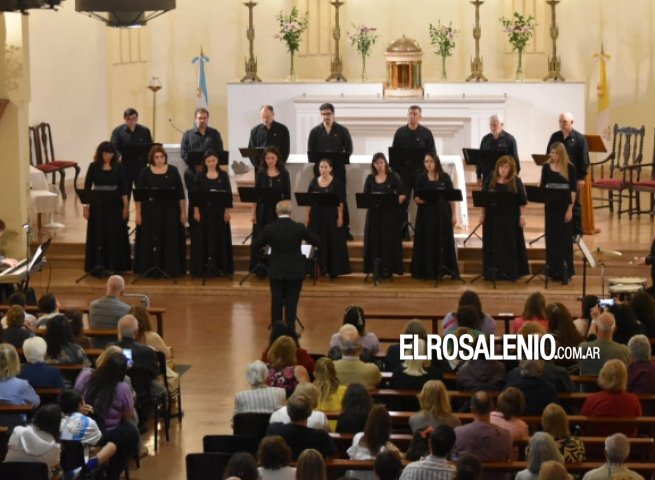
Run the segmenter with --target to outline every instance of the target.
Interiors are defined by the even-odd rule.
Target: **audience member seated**
[[[134,401],[130,387],[125,381],[128,366],[127,359],[122,352],[114,351],[98,361],[98,366],[95,370],[89,369],[82,370],[75,382],[75,390],[81,393],[86,402],[93,408],[96,419],[102,419],[104,439],[115,444],[117,448],[116,461],[110,463],[117,469],[124,465],[138,450],[139,440],[139,431],[135,424],[135,414]]]
[[[45,338],[47,345],[47,350],[46,361],[50,364],[64,365],[71,364],[80,364],[87,368],[91,363],[83,349],[72,341],[72,334],[69,323],[64,315],[58,314],[48,320]],[[69,388],[73,385],[78,372],[67,372],[63,374],[66,387]]]
[[[41,313],[37,319],[37,328],[44,330],[49,319],[60,314],[59,309],[60,305],[54,293],[49,292],[40,297],[37,303],[38,308]]]
[[[385,369],[392,372],[403,365],[400,359],[400,344],[392,344],[387,349],[384,363],[385,365]],[[404,335],[409,335],[416,336],[425,341],[427,340],[427,332],[422,322],[416,318],[407,323],[403,332]]]
[[[330,358],[322,357],[316,361],[314,375],[314,384],[318,389],[320,396],[318,406],[318,410],[323,411],[341,411],[341,406],[347,387],[344,385],[340,385],[333,362]],[[330,431],[336,431],[337,420],[330,420],[328,423]]]
[[[296,474],[296,480],[327,480],[327,473],[324,459],[320,451],[312,448],[308,448],[301,453],[298,459]]]
[[[575,386],[571,379],[569,374],[566,369],[547,360],[544,364],[544,369],[543,378],[553,385],[558,392],[571,392],[575,391]],[[536,323],[526,323],[521,329],[519,334],[524,335],[537,335],[541,336],[546,334],[546,330],[540,325]],[[521,368],[518,366],[509,371],[506,378],[506,385],[512,385],[520,381],[521,375]]]
[[[477,309],[477,308],[470,305],[461,305],[455,314],[457,325],[456,325],[444,334],[453,334],[463,328],[470,330],[473,338],[484,333],[479,328],[481,315]]]
[[[311,428],[307,426],[307,421],[311,413],[311,400],[307,397],[299,395],[290,397],[287,403],[287,410],[291,423],[271,423],[268,428],[267,435],[280,435],[291,449],[292,453],[292,459],[297,460],[303,450],[307,448],[313,448],[317,450],[322,454],[324,458],[329,458],[336,454],[337,448],[333,440],[325,430]]]
[[[448,425],[454,428],[462,424],[457,417],[453,415],[447,390],[443,382],[436,380],[432,380],[425,383],[422,390],[417,397],[419,402],[420,410],[418,413],[410,417],[409,424],[413,433],[428,427],[435,428],[443,424]]]
[[[560,451],[563,456],[565,463],[575,463],[585,461],[586,455],[584,443],[576,436],[571,435],[567,414],[561,406],[552,402],[543,411],[541,423],[543,431],[551,435],[556,442]]]
[[[527,440],[529,436],[529,431],[528,424],[519,418],[524,413],[525,405],[525,397],[521,391],[513,387],[508,387],[498,396],[496,410],[491,412],[490,419],[491,424],[504,428],[510,431],[514,442],[518,440]]]
[[[262,361],[258,360],[247,365],[246,374],[247,381],[251,388],[237,393],[234,400],[234,415],[244,413],[271,413],[283,406],[286,399],[286,393],[284,389],[279,387],[271,387],[266,384],[268,369]]]
[[[341,385],[348,385],[352,383],[360,383],[369,388],[374,388],[380,383],[381,377],[381,373],[376,364],[362,362],[359,357],[361,350],[360,338],[359,333],[348,330],[341,337],[341,341],[342,359],[335,361],[335,369]]]
[[[69,310],[64,312],[64,315],[68,318],[70,325],[72,336],[72,341],[86,350],[91,348],[91,339],[83,333],[84,326],[83,319],[83,312],[78,310]]]
[[[475,421],[455,428],[456,440],[454,450],[455,455],[459,456],[465,453],[469,453],[476,456],[482,461],[496,462],[509,461],[512,454],[512,436],[509,430],[490,424],[490,414],[493,408],[492,398],[485,392],[476,392],[471,399],[471,410]]]
[[[615,320],[614,315],[608,312],[603,312],[591,326],[596,328],[596,333],[597,337],[595,340],[581,343],[580,346],[583,352],[599,352],[599,356],[593,355],[587,355],[587,358],[578,360],[579,370],[581,375],[585,375],[598,376],[601,369],[606,362],[611,359],[617,359],[627,364],[630,362],[630,353],[627,346],[613,341],[613,334],[615,330]],[[596,391],[597,388],[581,385],[581,391]]]
[[[37,388],[41,387],[46,388],[64,388],[63,379],[60,370],[45,363],[45,357],[47,349],[47,344],[43,338],[36,336],[31,338],[26,339],[23,345],[23,352],[27,362],[21,366],[21,372],[17,377],[28,381],[33,388]]]
[[[629,305],[625,303],[617,303],[610,307],[610,312],[615,316],[616,328],[613,336],[613,340],[620,344],[627,345],[629,339],[636,335],[645,333],[644,326],[638,322],[634,313]]]
[[[59,406],[55,404],[48,404],[39,408],[35,414],[30,425],[24,427],[20,426],[15,427],[8,442],[5,462],[32,462],[45,463],[51,472],[60,462],[59,428],[61,417],[61,411]]]
[[[606,463],[602,466],[588,472],[584,475],[582,480],[605,480],[609,478],[614,478],[614,475],[621,474],[621,478],[626,478],[634,480],[643,480],[642,476],[624,466],[624,462],[628,458],[630,451],[630,444],[628,439],[623,433],[616,433],[606,438],[605,443],[605,451]]]
[[[527,450],[527,468],[520,471],[516,474],[515,480],[539,480],[540,467],[544,462],[553,460],[563,464],[564,460],[553,437],[545,432],[537,432],[531,437]]]
[[[398,480],[402,470],[402,464],[401,455],[396,451],[382,451],[376,455],[374,463],[373,472],[379,480]]]
[[[368,417],[363,431],[354,435],[352,444],[347,451],[348,457],[353,460],[367,460],[374,459],[377,454],[383,451],[398,451],[398,448],[390,441],[391,425],[390,415],[386,408],[382,405],[374,405],[371,410]],[[373,471],[347,471],[348,476],[356,477],[360,480],[375,480],[375,476]]]
[[[24,310],[27,303],[25,294],[20,291],[16,291],[9,296],[8,300],[8,304],[10,307],[15,305],[23,307]],[[32,331],[36,331],[37,327],[37,320],[35,316],[29,313],[25,313],[24,326]],[[8,327],[7,318],[6,313],[0,321],[0,324],[4,330]]]
[[[292,396],[302,396],[310,400],[311,413],[307,420],[307,427],[329,431],[328,423],[326,415],[322,412],[317,410],[320,393],[317,387],[309,382],[305,382],[298,385]],[[287,407],[284,406],[272,413],[269,423],[290,423],[291,421]]]
[[[637,292],[631,296],[629,304],[638,322],[643,326],[645,335],[649,338],[655,338],[655,301],[651,295],[645,292]]]
[[[457,371],[456,375],[457,387],[458,390],[473,391],[481,390],[490,391],[500,391],[505,383],[505,366],[500,362],[496,360],[489,360],[480,358],[466,361]]]
[[[655,364],[651,359],[651,347],[649,339],[644,335],[636,335],[629,340],[628,345],[632,361],[628,367],[628,380],[627,391],[634,393],[655,393]],[[643,413],[649,416],[650,413]]]
[[[286,336],[293,339],[296,347],[296,354],[297,364],[305,368],[309,372],[313,372],[315,368],[315,361],[307,351],[306,349],[300,347],[297,334],[294,329],[285,322],[280,321],[273,324],[271,328],[271,332],[268,345],[262,354],[261,360],[265,363],[269,363],[268,356],[268,352],[275,341],[282,336]]]
[[[421,460],[408,464],[404,469],[399,479],[403,480],[430,479],[439,479],[448,480],[454,478],[455,468],[448,463],[448,458],[455,444],[456,436],[454,429],[447,425],[440,425],[431,432],[429,437],[430,439],[429,443],[430,455]]]
[[[601,312],[598,308],[598,297],[594,295],[585,295],[581,301],[581,316],[572,321],[581,337],[586,338],[588,335],[589,330],[592,320]]]
[[[555,460],[548,460],[542,464],[539,470],[538,480],[573,480],[574,477],[568,474],[567,470],[565,465]]]
[[[107,281],[107,288],[105,296],[92,301],[89,306],[89,326],[91,329],[112,330],[116,329],[119,320],[125,315],[127,315],[130,309],[130,305],[119,299],[125,291],[125,283],[123,278],[119,275],[111,275]],[[95,348],[102,348],[113,340],[103,337],[94,337],[91,344]]]
[[[558,393],[555,387],[548,381],[544,377],[545,362],[542,360],[523,360],[520,365],[521,372],[521,376],[515,383],[508,385],[515,387],[523,393],[525,400],[525,415],[540,415],[549,403],[558,403]]]
[[[539,323],[544,329],[548,329],[548,323],[546,311],[546,301],[544,295],[540,292],[534,292],[529,295],[525,302],[523,311],[520,317],[514,319],[511,329],[512,333],[518,333],[521,328],[525,323],[532,322]]]
[[[14,305],[8,310],[5,318],[7,322],[7,327],[4,331],[4,341],[11,344],[17,349],[21,348],[25,340],[35,335],[29,328],[25,327],[25,313],[23,307],[18,305]]]
[[[20,371],[20,361],[16,350],[11,344],[5,343],[0,343],[0,399],[2,399],[2,403],[13,405],[30,404],[35,408],[39,406],[40,402],[40,398],[29,383],[25,379],[16,378]],[[25,423],[26,415],[0,414],[0,425],[11,426]]]
[[[581,410],[581,414],[593,417],[616,417],[635,418],[643,415],[639,399],[635,394],[626,392],[627,386],[627,368],[621,360],[614,359],[607,361],[600,371],[597,382],[602,391],[591,394],[586,398]],[[593,426],[593,433],[584,434],[604,436],[618,431],[629,436],[636,436],[637,429],[632,427]]]
[[[576,347],[585,340],[579,333],[573,322],[572,317],[566,306],[561,303],[557,302],[548,305],[546,310],[548,321],[548,333],[554,336],[556,341],[557,347]],[[576,360],[572,358],[570,359],[561,359],[554,361],[560,365],[566,367],[576,364]]]
[[[64,441],[73,441],[80,442],[85,448],[85,456],[88,460],[86,466],[89,472],[96,470],[100,465],[108,462],[116,454],[116,447],[114,443],[103,440],[102,433],[95,420],[86,415],[92,413],[92,408],[85,403],[80,393],[72,389],[67,389],[60,394],[58,402],[63,416],[60,425],[60,439]],[[94,455],[90,457],[90,451],[93,447]],[[71,472],[64,472],[70,475]]]
[[[265,436],[260,443],[258,451],[258,472],[261,480],[295,480],[296,474],[296,468],[290,466],[291,458],[291,451],[281,436]]]
[[[412,438],[406,452],[405,451],[404,458],[408,461],[418,461],[430,454],[429,443],[430,434],[435,430],[430,426],[420,430],[418,430],[412,434]]]
[[[477,293],[471,290],[467,290],[460,296],[458,304],[458,309],[463,306],[471,306],[475,308],[477,313],[477,319],[472,328],[481,332],[485,335],[493,335],[496,331],[496,321],[490,316],[484,313],[480,299]],[[456,312],[449,312],[444,318],[442,322],[442,330],[444,335],[454,333],[461,325],[458,320],[458,316]]]
[[[367,419],[370,411],[373,405],[373,400],[367,388],[361,384],[357,383],[351,383],[346,390],[341,405],[341,412],[337,421],[336,432],[341,433],[350,433],[354,434],[363,431]]]
[[[295,341],[291,337],[285,336],[280,336],[272,344],[268,352],[268,364],[267,385],[284,388],[287,396],[290,397],[299,382],[309,382],[309,375],[307,370],[303,366],[298,365],[296,353],[297,349]]]
[[[223,478],[237,478],[240,480],[259,480],[258,470],[256,460],[251,453],[243,452],[237,452],[231,456],[223,472]]]
[[[466,454],[459,457],[456,464],[456,470],[454,480],[482,480],[483,467],[481,462],[475,455]]]
[[[360,342],[362,349],[367,351],[371,355],[376,355],[379,351],[379,342],[378,338],[374,333],[366,332],[366,325],[364,311],[360,305],[351,305],[345,308],[342,325],[352,325],[356,328],[360,338]],[[332,335],[330,343],[330,348],[341,347],[341,340],[340,333],[336,333]]]
[[[441,374],[437,376],[425,368],[429,366],[430,360],[422,360],[413,359],[409,360],[405,360],[403,364],[393,372],[390,385],[391,389],[406,390],[421,390],[426,381],[433,380],[438,380],[442,378]],[[426,355],[426,341],[418,339],[418,350],[421,355]],[[391,406],[391,410],[404,410],[404,408],[399,408],[395,406]]]

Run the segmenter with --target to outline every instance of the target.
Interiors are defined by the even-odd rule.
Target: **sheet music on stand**
[[[586,245],[583,239],[584,238],[580,238],[577,243],[585,259],[591,268],[597,268],[597,263],[595,257]]]

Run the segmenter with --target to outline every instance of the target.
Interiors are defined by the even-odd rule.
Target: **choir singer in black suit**
[[[260,249],[266,246],[270,246],[271,250],[269,258],[269,277],[271,293],[271,323],[282,321],[282,311],[284,306],[285,314],[285,321],[290,328],[295,328],[296,312],[303,280],[306,274],[306,259],[302,253],[301,246],[303,240],[315,246],[319,245],[319,239],[302,224],[291,220],[291,204],[287,199],[277,203],[276,208],[278,219],[264,228],[260,235],[255,238],[253,244],[253,249]]]
[[[277,147],[280,153],[282,162],[285,163],[289,157],[290,149],[290,137],[288,128],[284,125],[274,120],[275,116],[273,106],[269,105],[263,105],[260,110],[261,123],[251,130],[248,147],[251,148],[265,148],[271,146]],[[261,158],[251,158],[250,160],[256,170],[260,167]]]

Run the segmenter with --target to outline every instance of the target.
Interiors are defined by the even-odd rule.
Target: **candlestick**
[[[552,56],[549,56],[548,67],[549,68],[548,73],[543,80],[565,81],[565,78],[560,74],[561,62],[557,54],[557,47],[556,42],[559,33],[556,21],[556,7],[560,0],[547,0],[546,2],[551,8],[551,19],[550,36],[552,40]]]
[[[245,75],[241,78],[241,82],[261,82],[261,80],[257,74],[257,61],[254,55],[254,43],[255,33],[253,19],[253,10],[257,3],[251,0],[243,4],[249,9],[249,26],[247,32],[247,38],[249,42],[249,57],[245,63]]]
[[[481,35],[481,28],[480,23],[479,8],[484,2],[481,0],[474,0],[470,2],[475,8],[475,25],[473,31],[473,36],[475,40],[475,56],[471,63],[471,74],[466,79],[466,81],[487,81],[487,78],[483,74],[483,61],[479,54],[480,51],[479,46],[479,42]]]
[[[348,81],[342,72],[342,60],[339,51],[340,28],[339,21],[339,8],[345,3],[339,0],[335,0],[329,3],[335,7],[335,26],[333,29],[332,36],[335,41],[335,54],[331,62],[331,74],[325,81]]]

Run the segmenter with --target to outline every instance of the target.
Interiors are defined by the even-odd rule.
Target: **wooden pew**
[[[104,350],[105,349],[95,348],[92,348],[88,349],[84,349],[85,354],[86,354],[89,359],[94,359],[101,355]],[[25,362],[25,359],[23,349],[16,349],[21,361],[21,362]]]
[[[0,414],[27,414],[32,413],[33,409],[32,405],[28,404],[17,404],[19,405],[0,403]]]
[[[148,312],[156,318],[156,329],[160,336],[164,337],[164,331],[163,316],[166,311],[166,307],[149,307]],[[88,315],[89,311],[89,306],[67,306],[69,305],[60,308],[61,312],[69,310],[75,310],[80,311]],[[24,308],[27,313],[36,314],[40,313],[40,312],[37,306],[28,305]],[[0,313],[5,314],[10,307],[9,305],[0,305]]]
[[[57,387],[38,387],[34,389],[41,399],[41,404],[53,403],[57,403],[59,394],[61,393],[62,389]]]

